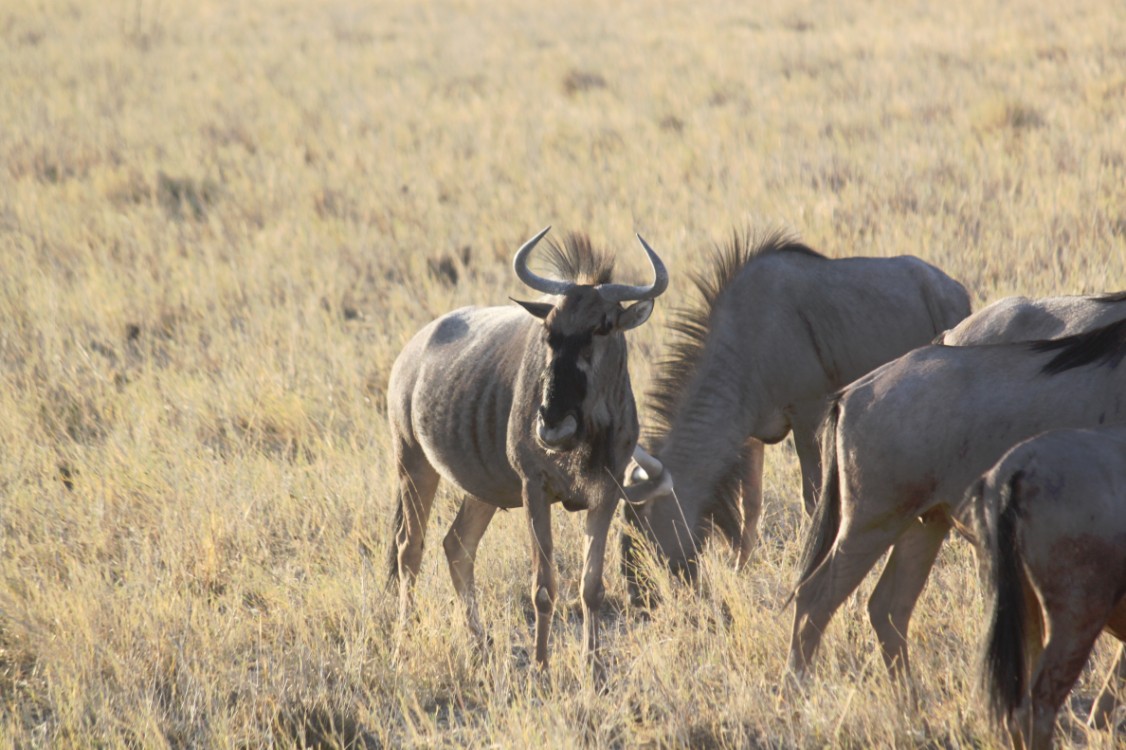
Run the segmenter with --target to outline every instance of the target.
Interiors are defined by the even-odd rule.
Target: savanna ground
[[[708,548],[700,592],[658,580],[664,603],[647,614],[631,607],[619,569],[615,527],[608,578],[610,679],[604,695],[586,680],[578,636],[579,517],[554,512],[561,595],[548,678],[530,669],[529,541],[521,512],[500,514],[483,542],[478,571],[483,617],[495,638],[491,662],[477,664],[437,543],[453,515],[455,496],[440,489],[418,592],[419,622],[394,661],[396,602],[383,588],[392,494],[383,395],[392,361],[410,334],[437,314],[468,303],[499,304],[525,293],[509,269],[514,248],[542,225],[585,232],[618,253],[623,278],[649,278],[632,233],[639,230],[667,260],[674,281],[650,324],[629,336],[640,407],[666,342],[668,311],[692,298],[688,275],[733,228],[786,226],[829,256],[917,254],[966,283],[977,306],[1010,294],[1078,293],[1126,288],[1126,21],[1119,2],[691,2],[294,2],[7,0],[0,12],[0,747],[246,747],[349,743],[359,746],[998,747],[975,677],[985,606],[966,543],[947,545],[912,625],[922,711],[906,712],[886,679],[861,602],[845,606],[831,625],[809,693],[795,700],[779,692],[792,612],[784,609],[804,528],[796,458],[786,443],[768,450],[763,540],[748,571],[732,573],[726,548]],[[1075,745],[1109,748],[1123,737],[1071,728]],[[1098,674],[1085,674],[1072,703],[1077,715],[1088,705]],[[1104,645],[1094,660],[1100,676],[1110,654]]]

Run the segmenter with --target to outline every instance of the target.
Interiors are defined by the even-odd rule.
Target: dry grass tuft
[[[600,73],[578,70],[570,70],[563,79],[563,90],[566,95],[571,96],[584,92],[593,90],[606,88],[607,84],[605,79]]]

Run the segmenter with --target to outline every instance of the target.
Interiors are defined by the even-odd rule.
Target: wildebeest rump
[[[993,613],[982,670],[995,718],[1008,726],[1013,747],[1050,748],[1058,711],[1081,672],[1100,633],[1105,631],[1126,642],[1126,427],[1086,430],[1057,430],[1040,435],[1014,447],[970,489],[966,501],[982,554],[984,577],[994,587]],[[1107,686],[1119,676],[1113,668]]]

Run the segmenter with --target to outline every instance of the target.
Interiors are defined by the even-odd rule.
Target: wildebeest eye
[[[579,349],[579,358],[586,363],[590,363],[593,355],[593,343],[588,343]]]

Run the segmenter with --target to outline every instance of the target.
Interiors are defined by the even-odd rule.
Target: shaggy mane
[[[551,270],[554,278],[589,285],[608,283],[612,281],[614,261],[612,257],[600,250],[594,248],[588,236],[581,233],[573,232],[565,235],[561,243],[549,238],[547,245],[539,256],[543,266]]]
[[[815,258],[824,257],[798,241],[792,234],[775,228],[759,239],[752,231],[734,231],[725,246],[717,246],[705,269],[692,275],[691,279],[698,293],[698,299],[688,306],[675,309],[668,325],[673,333],[669,355],[658,363],[658,375],[647,395],[647,402],[655,424],[646,428],[647,439],[658,452],[671,429],[688,387],[698,367],[707,344],[713,311],[721,297],[741,271],[759,258],[784,253],[796,253]],[[715,490],[713,506],[704,513],[726,535],[733,540],[738,539],[741,533],[740,495],[745,459],[741,449],[740,458]]]
[[[1072,369],[1088,365],[1102,366],[1107,365],[1113,369],[1126,357],[1126,318],[1100,328],[1055,340],[1040,341],[1030,344],[1033,350],[1039,352],[1059,352],[1041,369],[1044,374],[1053,375]]]

